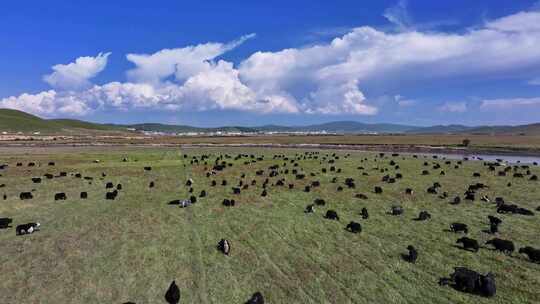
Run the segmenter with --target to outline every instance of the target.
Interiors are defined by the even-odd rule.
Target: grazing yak
[[[339,217],[336,211],[332,210],[328,210],[326,213],[325,218],[327,219],[334,220],[338,220],[339,222]]]
[[[228,199],[224,199],[222,203],[224,206],[229,207],[235,206],[235,201],[234,199],[230,200]]]
[[[39,231],[40,229],[40,223],[26,223],[28,224],[23,224],[16,226],[16,235],[20,235],[29,234],[33,233],[35,231]]]
[[[450,275],[450,278],[441,278],[439,282],[440,286],[452,284],[455,289],[460,291],[469,293],[476,294],[486,297],[493,297],[496,293],[496,285],[494,275],[490,272],[485,275],[482,275],[473,270],[468,269],[464,267],[454,267],[454,273]]]
[[[32,193],[30,192],[21,192],[19,197],[20,197],[21,200],[25,200],[32,199],[33,197]]]
[[[363,209],[362,207],[361,214],[362,218],[364,219],[368,219],[369,217],[368,210],[364,207]]]
[[[165,300],[166,300],[168,304],[178,304],[180,300],[180,291],[178,287],[175,282],[176,281],[173,281],[166,292],[165,296]]]
[[[326,205],[326,201],[325,200],[320,198],[317,198],[314,200],[314,204],[320,206],[324,206]]]
[[[369,198],[364,194],[360,193],[359,194],[355,194],[355,198],[362,199],[366,200],[367,199]]]
[[[456,233],[459,232],[469,233],[468,232],[468,227],[466,224],[454,222],[455,223],[450,224],[450,230]]]
[[[457,244],[461,243],[463,245],[463,249],[472,251],[477,252],[478,252],[479,248],[479,245],[477,241],[473,239],[466,237],[462,237],[457,240],[456,243]]]
[[[377,186],[375,186],[374,189],[374,193],[378,194],[382,194],[383,190],[381,187]]]
[[[528,246],[525,247],[519,249],[519,251],[520,254],[525,254],[528,256],[529,260],[535,263],[540,263],[540,249],[536,249],[532,247]]]
[[[404,211],[402,207],[400,206],[392,206],[391,209],[390,214],[396,216],[402,215]]]
[[[109,192],[106,193],[106,200],[115,200],[118,194],[118,191],[116,190]]]
[[[362,231],[362,229],[361,224],[353,221],[352,221],[346,226],[346,230],[347,230],[353,233],[358,233]]]
[[[80,194],[80,198],[83,199],[87,199],[88,197],[88,196],[87,192],[81,192]]]
[[[307,213],[313,213],[315,212],[315,208],[314,204],[311,204],[307,205],[304,212]]]
[[[431,219],[431,216],[429,212],[427,211],[421,211],[418,216],[415,220],[419,221],[423,221]]]
[[[10,218],[0,218],[0,229],[6,229],[10,227],[10,224],[14,221]]]
[[[252,297],[244,304],[265,304],[264,299],[261,293],[259,292],[257,292],[252,295]]]
[[[64,193],[56,193],[54,199],[56,200],[54,201],[62,200],[66,200],[67,198],[66,194]]]
[[[485,243],[487,245],[489,244],[493,246],[495,250],[500,251],[508,255],[510,255],[514,252],[515,248],[514,244],[512,241],[500,239],[499,238],[495,238],[491,240],[490,240]]]
[[[498,232],[498,227],[502,222],[503,221],[498,218],[490,215],[489,214],[488,218],[490,222],[490,233],[494,234]]]
[[[221,239],[218,243],[217,247],[219,251],[221,251],[223,254],[228,255],[230,254],[230,243],[229,241],[225,239]]]
[[[534,215],[534,213],[526,208],[522,208],[514,204],[507,204],[503,203],[499,205],[497,209],[497,213],[502,213],[500,214],[507,213],[518,214],[530,216]]]
[[[418,253],[416,249],[411,245],[409,245],[408,247],[407,245],[408,254],[402,254],[402,258],[406,261],[410,263],[415,263],[418,257]]]

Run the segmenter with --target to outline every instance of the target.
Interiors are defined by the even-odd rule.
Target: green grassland
[[[0,109],[0,131],[29,133],[34,132],[39,132],[43,134],[63,134],[65,135],[74,133],[77,134],[84,134],[90,131],[97,132],[113,131],[117,132],[121,131],[125,132],[125,128],[108,125],[98,124],[72,119],[44,119],[21,111],[9,109]]]
[[[455,240],[462,235],[445,231],[451,222],[463,222],[470,226],[469,236],[483,243],[493,237],[481,231],[488,228],[487,215],[495,215],[495,205],[479,201],[454,206],[424,190],[438,180],[451,197],[462,194],[470,183],[483,182],[490,187],[478,193],[494,197],[499,196],[532,210],[540,205],[540,185],[526,178],[498,177],[477,161],[467,161],[458,169],[439,160],[405,156],[378,158],[372,153],[353,152],[346,158],[346,152],[321,151],[318,159],[300,159],[296,168],[308,174],[305,180],[295,180],[292,174],[269,178],[268,197],[261,197],[261,185],[268,176],[268,166],[278,164],[292,170],[294,165],[281,159],[272,159],[274,154],[282,153],[292,159],[300,150],[219,148],[215,149],[129,148],[26,149],[0,150],[0,164],[9,163],[9,168],[0,171],[0,195],[7,194],[7,200],[0,200],[0,217],[14,218],[13,228],[0,230],[0,303],[164,303],[163,295],[174,278],[182,291],[182,303],[244,303],[254,291],[261,291],[269,303],[540,303],[540,265],[531,263],[516,252],[511,257],[483,248],[476,254],[455,247]],[[437,285],[439,277],[448,276],[456,266],[465,266],[483,273],[493,271],[497,281],[497,295],[490,300]],[[518,247],[527,246],[540,247],[540,224],[538,216],[500,215],[503,220],[498,237],[513,240]],[[185,183],[188,178],[194,179],[194,195],[205,189],[209,195],[184,210],[166,203],[172,200],[190,197]],[[205,167],[210,169],[216,156],[225,152],[233,157],[224,160],[234,165],[207,179]],[[16,236],[14,226],[27,222],[41,222],[41,231],[25,236]],[[105,201],[105,182],[122,183],[123,188],[115,201]],[[419,258],[416,264],[409,264],[399,257],[411,243],[419,250]],[[246,174],[244,182],[257,181],[257,186],[251,186],[239,195],[233,195],[231,188],[237,184],[242,173]],[[32,184],[31,177],[67,171],[69,176]],[[314,214],[305,214],[302,210],[316,198],[326,199],[327,206],[318,208]],[[231,256],[225,256],[215,249],[220,238],[231,240]],[[238,153],[265,155],[264,160],[244,165],[246,158],[233,160]],[[361,222],[363,233],[355,234],[343,230],[350,220]],[[405,177],[393,184],[381,183],[381,176],[401,172]],[[342,185],[346,177],[354,177],[357,188],[336,192],[337,186]],[[208,164],[190,165],[191,156],[212,154]],[[401,204],[406,211],[400,218],[386,214],[393,204]],[[326,209],[335,209],[341,217],[340,222],[323,219]],[[280,178],[295,184],[295,190],[271,185]],[[426,222],[412,221],[423,210],[428,210],[433,218]],[[19,192],[35,189],[33,200],[19,201]],[[324,154],[341,156],[335,164],[321,163]],[[237,207],[224,207],[221,203],[224,198],[235,198]],[[304,186],[317,179],[322,185],[304,193]],[[362,220],[358,214],[363,206],[370,211],[370,219]],[[439,176],[440,170],[431,169],[432,162],[439,162],[447,175]],[[68,200],[54,202],[56,192],[66,192]],[[333,165],[342,169],[342,173],[320,171]],[[373,193],[373,186],[383,186],[384,192],[380,196]],[[75,178],[74,173],[94,177],[93,181]],[[89,200],[78,199],[80,191],[88,191]],[[403,194],[408,186],[416,191],[411,197]],[[366,193],[368,200],[353,198],[356,193]],[[393,158],[401,168],[396,171],[389,163]],[[27,167],[28,161],[37,161],[41,166]],[[540,175],[540,167],[531,167],[532,174]],[[265,169],[265,176],[255,176],[257,169]],[[481,172],[482,178],[472,178],[473,172]],[[419,175],[423,169],[430,170],[430,175]],[[156,188],[147,187],[151,180],[156,182]],[[339,179],[337,184],[329,182],[335,175]],[[56,167],[47,166],[48,161],[56,161]],[[222,179],[228,179],[228,186],[221,186]],[[144,171],[143,166],[152,166],[153,171]],[[388,168],[388,173],[372,168]],[[219,186],[209,186],[214,178]],[[23,162],[26,166],[16,167],[16,162]],[[101,180],[102,171],[108,176]]]

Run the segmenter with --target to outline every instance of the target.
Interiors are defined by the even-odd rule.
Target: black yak
[[[339,217],[336,211],[332,210],[328,210],[326,213],[325,217],[326,219],[337,220],[339,221]]]
[[[178,304],[180,300],[180,291],[178,287],[175,282],[174,280],[170,285],[167,291],[166,290],[165,298],[168,304]]]
[[[20,197],[21,200],[25,200],[32,199],[33,197],[32,193],[30,192],[21,192],[19,197]]]
[[[510,255],[514,252],[515,248],[515,247],[512,241],[500,239],[499,238],[495,238],[491,240],[490,240],[485,243],[486,245],[491,244],[494,248],[495,250],[500,251],[508,255]]]
[[[493,297],[496,293],[496,287],[494,275],[491,273],[487,273],[486,275],[482,275],[472,270],[468,269],[464,267],[456,267],[453,274],[451,274],[450,278],[444,278],[440,279],[439,284],[442,285],[447,285],[452,283],[455,289],[464,292],[476,294],[486,297]]]
[[[304,212],[307,213],[313,213],[315,211],[315,207],[314,204],[311,204],[307,205]]]
[[[395,216],[402,215],[404,211],[402,207],[400,206],[392,206],[391,209],[390,214]]]
[[[5,229],[10,227],[9,225],[14,221],[10,218],[0,218],[0,229]]]
[[[461,232],[468,233],[468,226],[466,224],[460,223],[455,222],[450,225],[450,230],[457,233],[457,232]]]
[[[66,194],[64,193],[56,193],[54,199],[56,200],[54,201],[62,200],[66,200],[67,198]]]
[[[402,258],[406,261],[414,264],[417,260],[418,256],[418,253],[416,249],[411,245],[409,245],[408,247],[407,245],[408,254],[402,254]]]
[[[347,230],[353,233],[358,233],[362,231],[362,229],[361,224],[353,221],[352,221],[346,226],[346,230]]]
[[[421,211],[418,216],[416,220],[420,221],[424,221],[432,218],[431,217],[431,216],[429,212],[425,211]]]
[[[252,295],[252,297],[244,304],[265,304],[264,299],[261,293],[259,292],[257,292]]]
[[[532,247],[528,246],[525,247],[519,249],[519,251],[520,254],[525,254],[528,256],[529,260],[535,263],[540,263],[540,249],[536,249]]]
[[[466,237],[461,237],[463,238],[459,238],[456,242],[457,244],[461,243],[463,245],[463,249],[468,250],[475,251],[473,252],[478,252],[479,248],[479,245],[477,241],[473,239]]]
[[[367,219],[369,218],[369,214],[367,209],[364,207],[363,209],[362,207],[361,214],[361,215],[363,219]]]
[[[228,255],[230,254],[230,249],[231,249],[229,241],[225,239],[221,239],[218,243],[218,250],[222,252],[223,254]]]
[[[35,231],[39,231],[40,229],[40,223],[26,223],[28,224],[23,224],[16,226],[16,235],[20,235],[29,234],[33,233]]]

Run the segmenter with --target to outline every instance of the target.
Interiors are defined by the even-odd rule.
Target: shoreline
[[[4,142],[0,144],[0,150],[6,150],[26,148],[38,148],[42,149],[51,148],[90,148],[94,147],[137,148],[157,148],[161,147],[174,148],[258,148],[285,149],[313,149],[376,152],[387,152],[445,154],[461,155],[465,156],[475,154],[495,155],[520,156],[540,157],[540,149],[526,148],[492,147],[457,147],[425,145],[395,144],[291,144],[265,143],[249,143],[243,144],[233,143],[229,144],[219,143],[150,143],[146,144],[142,143],[96,143],[66,142],[60,143],[46,142],[32,142],[34,143],[24,142],[19,143],[11,142]]]

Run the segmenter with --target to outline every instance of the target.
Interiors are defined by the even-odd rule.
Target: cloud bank
[[[365,93],[365,86],[375,82],[382,88],[399,74],[416,81],[468,76],[483,77],[495,74],[509,76],[540,68],[540,11],[525,11],[490,21],[478,27],[469,29],[462,33],[424,32],[409,28],[404,1],[386,12],[385,16],[401,28],[398,32],[382,31],[369,26],[357,27],[327,43],[272,52],[258,51],[236,64],[219,58],[256,36],[251,34],[227,43],[212,42],[172,49],[164,49],[151,54],[128,54],[125,58],[135,66],[126,72],[128,81],[93,84],[89,81],[105,69],[109,53],[101,53],[94,57],[81,57],[71,63],[55,65],[51,74],[43,78],[53,89],[35,94],[23,94],[0,99],[0,107],[9,107],[47,116],[64,115],[82,116],[97,111],[143,109],[174,111],[238,110],[260,113],[292,113],[374,115],[380,110]],[[441,106],[441,111],[458,112],[467,111],[467,104],[448,104]],[[411,106],[417,103],[412,100],[395,99],[402,106]],[[492,101],[485,104],[493,107],[496,103]]]
[[[78,89],[86,87],[90,85],[89,80],[97,75],[105,69],[110,52],[108,53],[100,53],[95,57],[88,56],[76,58],[75,62],[67,64],[58,64],[52,67],[54,72],[43,77],[44,81],[55,88],[64,89]]]

